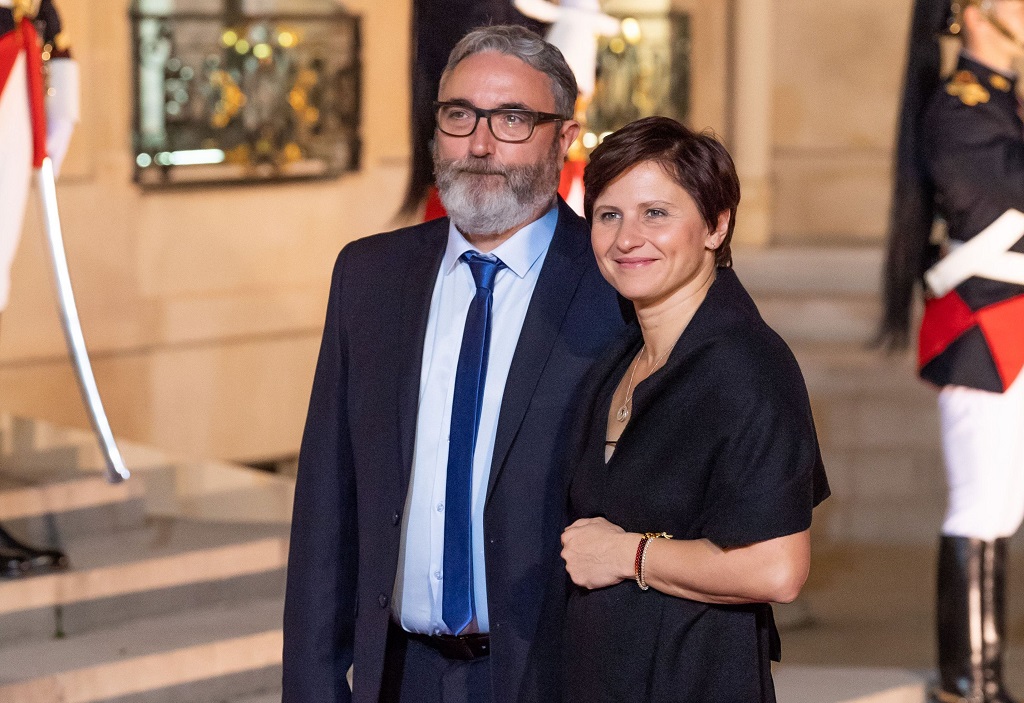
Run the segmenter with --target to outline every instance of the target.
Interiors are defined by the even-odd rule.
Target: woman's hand
[[[563,548],[561,555],[566,564],[568,574],[576,585],[590,589],[607,587],[633,577],[633,569],[636,550],[641,536],[628,534],[620,527],[603,518],[581,518],[565,529],[561,539]]]

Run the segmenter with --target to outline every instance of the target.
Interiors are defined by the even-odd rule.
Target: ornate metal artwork
[[[146,187],[191,183],[221,183],[333,177],[360,166],[360,18],[343,10],[333,0],[135,0],[131,13],[135,56],[135,181]]]
[[[604,135],[640,118],[655,115],[669,116],[686,124],[689,116],[691,31],[689,15],[680,11],[650,12],[627,15],[611,11],[623,19],[622,36],[599,39],[598,72],[594,97],[587,109],[584,139],[584,145],[588,150],[593,148]]]

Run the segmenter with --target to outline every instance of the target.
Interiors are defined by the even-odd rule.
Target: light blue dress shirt
[[[433,291],[425,337],[420,379],[419,402],[410,485],[404,512],[399,566],[393,597],[394,616],[406,631],[431,635],[451,633],[442,619],[443,562],[448,445],[456,370],[467,312],[476,290],[470,267],[459,259],[466,251],[476,251],[454,226],[450,224],[447,245]],[[541,218],[527,225],[490,253],[505,263],[495,279],[488,365],[472,474],[472,540],[475,619],[464,632],[489,632],[483,526],[484,506],[503,392],[527,310],[557,224],[558,210],[555,206]]]

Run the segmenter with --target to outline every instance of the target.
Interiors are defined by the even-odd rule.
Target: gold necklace
[[[638,354],[634,364],[627,384],[626,395],[623,403],[618,410],[616,414],[616,419],[620,422],[626,422],[631,413],[632,387],[634,376],[646,347],[645,343]],[[651,369],[648,373],[648,377],[652,374],[661,362],[666,359],[674,347],[674,345],[652,364]]]

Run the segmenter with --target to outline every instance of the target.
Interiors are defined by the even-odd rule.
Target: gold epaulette
[[[1009,79],[997,73],[994,73],[989,76],[989,82],[992,87],[1002,92],[1009,93],[1013,86]]]
[[[983,86],[972,72],[967,70],[961,70],[954,74],[946,84],[946,91],[949,95],[958,97],[963,104],[971,107],[989,102],[990,92]]]
[[[71,46],[71,41],[69,33],[65,30],[60,32],[54,37],[53,42],[54,49],[58,52],[67,52]]]

